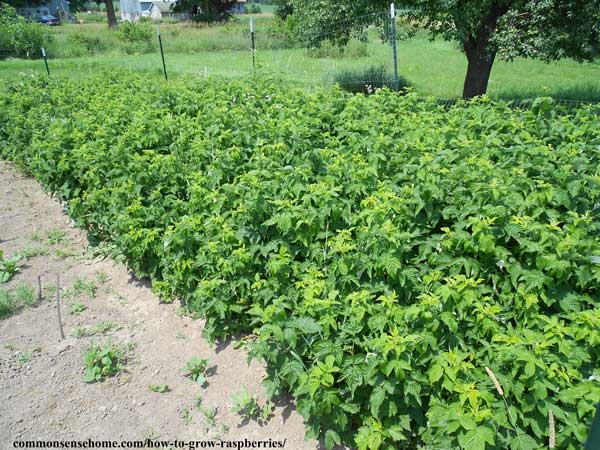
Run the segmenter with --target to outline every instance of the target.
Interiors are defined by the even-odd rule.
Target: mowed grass
[[[253,71],[248,28],[249,15],[241,15],[235,23],[223,26],[197,27],[184,24],[162,24],[161,28],[167,69],[171,79],[190,76],[220,75],[230,77],[246,76]],[[162,76],[162,67],[157,40],[142,44],[123,45],[114,33],[106,30],[104,24],[84,24],[56,27],[56,39],[49,50],[51,74],[74,77],[105,69],[128,69]],[[372,66],[383,66],[392,71],[392,48],[372,38],[362,53],[343,56],[325,53],[324,57],[314,57],[303,48],[290,48],[286,38],[271,36],[275,29],[272,17],[263,14],[255,16],[258,73],[274,73],[301,84],[312,85],[332,82],[336,72],[351,69],[362,70]],[[518,59],[513,62],[497,61],[492,72],[488,94],[495,98],[522,99],[545,95],[562,99],[600,101],[600,62],[579,64],[572,60],[564,60],[548,64],[534,60]],[[442,98],[460,98],[467,65],[466,59],[455,43],[438,40],[431,42],[423,32],[411,39],[397,43],[399,73],[410,81],[418,93]],[[45,69],[42,60],[0,60],[0,78],[13,79],[23,76],[44,75]],[[98,48],[82,49],[73,35],[87,37],[100,43]]]

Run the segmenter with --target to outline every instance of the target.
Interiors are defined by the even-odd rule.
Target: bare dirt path
[[[156,441],[217,439],[287,440],[284,448],[294,450],[316,450],[320,444],[304,440],[305,426],[291,404],[277,406],[268,423],[261,425],[252,420],[246,421],[231,411],[232,397],[245,387],[265,400],[260,385],[265,370],[256,361],[248,365],[245,353],[231,345],[212,347],[201,336],[202,322],[179,314],[178,305],[161,305],[149,288],[131,277],[124,265],[91,254],[84,234],[72,226],[59,203],[44,193],[37,182],[20,174],[10,163],[0,161],[0,248],[6,258],[24,252],[25,256],[19,263],[20,271],[7,283],[0,284],[0,295],[28,298],[37,293],[37,276],[42,275],[44,297],[42,301],[22,308],[8,318],[0,319],[0,448],[13,448],[14,440],[76,440],[93,439],[129,440],[152,439]],[[92,341],[98,344],[112,343],[127,349],[126,371],[105,381],[89,384],[84,382],[84,354]],[[212,370],[205,388],[183,375],[186,362],[192,357],[209,358]],[[60,340],[54,293],[57,273],[61,275],[63,320],[66,339]],[[169,393],[152,392],[148,386],[168,384]]]

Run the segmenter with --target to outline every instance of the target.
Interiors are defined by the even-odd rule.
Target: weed
[[[190,425],[192,423],[193,419],[193,418],[189,410],[189,408],[184,408],[180,413],[179,415],[184,421],[186,425]]]
[[[48,248],[44,246],[37,246],[35,247],[29,247],[17,253],[16,256],[22,259],[27,259],[40,256],[47,256],[50,252]]]
[[[46,233],[46,234],[48,242],[50,245],[54,245],[63,244],[67,242],[67,234],[65,231],[61,230],[51,230]]]
[[[69,315],[73,315],[78,314],[86,310],[87,308],[87,306],[85,304],[81,303],[78,303],[71,305],[70,309],[68,313]]]
[[[92,328],[92,334],[100,334],[107,333],[111,331],[115,331],[119,329],[120,327],[112,322],[108,321],[104,321]],[[127,346],[132,348],[130,349],[133,349],[133,345],[132,347],[130,342]]]
[[[71,334],[75,337],[93,336],[102,334],[106,333],[120,329],[120,327],[112,322],[108,321],[104,321],[91,328],[79,327],[74,328]],[[132,350],[134,348],[128,343],[128,350]]]
[[[207,425],[212,428],[216,426],[216,422],[217,408],[215,407],[206,407],[208,408],[201,407],[201,409],[200,410]]]
[[[148,386],[150,391],[155,392],[161,393],[165,393],[170,391],[170,387],[168,385],[164,384],[157,384],[155,385],[150,385]]]
[[[31,352],[23,352],[22,354],[21,352],[18,358],[19,363],[20,363],[23,365],[28,363],[32,361],[33,355]]]
[[[73,329],[71,333],[71,336],[76,337],[82,337],[87,336],[87,330],[83,327],[77,327]]]
[[[42,290],[43,298],[46,299],[51,299],[55,297],[56,293],[56,286],[52,285],[48,286],[44,286]]]
[[[30,286],[25,283],[19,283],[14,290],[10,291],[4,289],[0,289],[0,319],[5,318],[15,313],[20,308],[27,306],[33,306],[35,303],[35,292]]]
[[[77,277],[74,282],[72,286],[64,291],[63,296],[66,298],[75,298],[83,294],[85,294],[92,299],[96,297],[97,288],[96,282],[82,278]]]
[[[109,278],[105,271],[97,271],[95,275],[96,277],[96,281],[100,284],[105,284],[108,280]]]
[[[102,380],[107,377],[115,375],[124,369],[123,365],[125,350],[120,347],[110,343],[100,346],[93,342],[84,355],[84,360],[86,368],[83,381],[88,383]]]
[[[12,351],[16,350],[16,348],[15,344],[11,343],[5,343],[4,346],[4,348],[10,351]]]
[[[27,306],[31,306],[35,304],[35,291],[32,287],[25,283],[19,283],[15,288],[14,292],[15,300],[20,304]]]
[[[39,232],[35,232],[30,235],[30,240],[37,242],[41,242],[42,240],[42,238]]]
[[[196,357],[192,357],[186,364],[186,376],[199,383],[201,386],[205,384],[206,380],[205,373],[207,367],[209,363],[208,359]]]
[[[3,250],[0,250],[0,283],[5,283],[9,281],[18,271],[19,273],[19,268],[17,264],[20,260],[19,256],[7,259],[4,258]]]
[[[78,254],[75,250],[67,248],[66,249],[60,248],[55,250],[55,255],[60,259],[65,259],[71,257],[78,256]]]
[[[187,339],[187,337],[183,332],[179,331],[176,334],[176,338],[182,340]]]
[[[267,423],[272,414],[272,402],[267,402],[261,406],[256,395],[252,395],[245,387],[237,394],[232,397],[234,404],[232,411],[238,414],[243,418],[249,420],[256,420],[259,424]]]
[[[9,316],[14,313],[16,308],[13,301],[11,296],[7,290],[0,289],[0,318],[4,318]]]

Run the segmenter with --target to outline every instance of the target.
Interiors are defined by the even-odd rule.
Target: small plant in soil
[[[244,419],[254,420],[261,424],[267,423],[272,414],[272,402],[266,402],[263,406],[259,403],[257,395],[252,395],[245,387],[237,394],[232,397],[234,405],[231,410],[239,415]]]
[[[63,296],[66,298],[75,298],[83,294],[88,295],[91,299],[95,298],[98,287],[94,281],[77,277],[70,288],[66,289]]]
[[[105,271],[99,271],[95,274],[97,282],[101,284],[105,284],[107,282],[109,278]]]
[[[87,329],[83,327],[77,327],[73,329],[71,333],[71,336],[76,337],[82,337],[87,336]]]
[[[196,396],[196,402],[195,404],[196,408],[200,411],[205,421],[206,425],[210,428],[216,427],[216,421],[217,407],[204,407],[202,403],[203,399],[201,395]]]
[[[22,305],[31,306],[35,304],[35,292],[32,287],[25,283],[21,283],[16,286],[14,292],[14,296],[17,303]]]
[[[13,301],[8,291],[0,289],[0,319],[10,316],[16,309]]]
[[[31,306],[35,304],[35,294],[33,289],[25,283],[21,283],[16,286],[14,290],[10,291],[4,289],[0,289],[0,319],[5,318],[15,313],[23,306]]]
[[[17,263],[20,261],[20,257],[7,258],[9,259],[4,258],[3,250],[0,250],[0,283],[5,283],[9,281],[19,270]]]
[[[205,384],[206,380],[205,372],[209,363],[209,359],[194,357],[187,362],[185,370],[186,370],[186,376],[199,383],[201,386]]]
[[[34,247],[29,247],[17,253],[16,256],[17,256],[23,259],[27,259],[39,256],[47,256],[50,252],[48,248],[44,246],[38,246]]]
[[[65,231],[61,230],[51,230],[46,233],[47,239],[49,244],[54,245],[62,244],[66,242],[67,240],[67,234]]]
[[[66,249],[60,248],[55,251],[55,255],[60,259],[68,259],[66,258],[77,256],[78,254],[75,250],[71,249]]]
[[[188,408],[184,408],[180,413],[180,419],[181,417],[184,421],[186,425],[190,425],[192,423],[193,419],[193,418]]]
[[[120,327],[114,323],[110,321],[103,321],[91,329],[91,333],[92,335],[96,334],[100,334],[107,333],[109,332],[118,330]]]
[[[80,314],[81,313],[87,309],[87,307],[85,304],[81,303],[77,303],[72,305],[71,305],[70,309],[68,313],[70,315]]]
[[[37,242],[41,242],[42,240],[42,238],[39,232],[35,232],[30,235],[30,240]]]
[[[152,384],[154,385],[149,385],[148,387],[150,391],[160,393],[165,393],[170,391],[170,387],[166,384]]]
[[[19,363],[23,364],[23,365],[28,363],[31,362],[32,358],[33,358],[33,354],[29,352],[24,352],[20,354],[18,359]]]
[[[109,343],[101,346],[92,342],[84,356],[84,360],[86,368],[83,381],[88,383],[102,380],[107,377],[113,376],[123,370],[124,357],[125,351],[120,347]]]

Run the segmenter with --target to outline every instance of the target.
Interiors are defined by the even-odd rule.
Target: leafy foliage
[[[600,53],[600,1],[554,0],[541,1],[527,0],[480,0],[465,2],[461,0],[438,1],[426,0],[408,0],[397,3],[405,8],[404,23],[413,29],[406,35],[412,35],[417,28],[425,28],[433,38],[438,37],[457,42],[466,55],[469,63],[463,95],[468,98],[485,93],[494,60],[497,54],[508,61],[518,56],[538,58],[548,61],[569,57],[580,61],[596,59]],[[383,25],[384,21],[380,15],[365,23],[365,15],[389,11],[390,2],[386,0],[359,2],[352,0],[291,0],[296,22],[296,29],[308,45],[314,46],[326,39],[345,45],[352,36],[363,31],[370,25]],[[329,32],[335,27],[336,33]]]
[[[4,258],[3,250],[0,250],[0,283],[5,283],[9,281],[15,273],[19,272],[18,262],[22,259],[19,256],[11,258]]]
[[[105,378],[115,375],[124,369],[123,363],[125,350],[118,346],[109,343],[102,346],[96,345],[93,341],[84,356],[84,362],[86,367],[83,381],[89,383],[103,380]]]
[[[110,239],[138,276],[152,278],[155,290],[168,299],[175,297],[206,318],[206,333],[213,338],[252,331],[251,355],[267,361],[269,394],[290,390],[310,426],[310,434],[321,436],[329,448],[340,441],[363,449],[458,448],[544,448],[547,443],[550,410],[556,423],[556,449],[580,449],[600,395],[600,293],[600,111],[589,107],[569,113],[557,109],[550,99],[538,99],[529,111],[519,111],[483,99],[445,109],[411,94],[402,97],[383,89],[370,96],[349,96],[340,90],[300,90],[268,80],[193,81],[166,86],[138,76],[114,73],[75,82],[61,79],[14,84],[0,95],[0,153],[28,171],[66,203],[72,218],[95,238]],[[494,375],[501,394],[486,368]]]
[[[37,58],[41,57],[41,47],[47,45],[51,40],[52,36],[47,26],[29,22],[17,13],[15,9],[7,4],[0,2],[0,60],[8,57],[31,58]]]
[[[240,392],[233,396],[233,404],[232,411],[238,414],[243,418],[247,420],[255,420],[261,424],[267,423],[272,413],[272,405],[269,401],[262,405],[261,405],[256,395],[252,395],[244,386]]]
[[[235,0],[180,0],[172,8],[174,12],[187,13],[192,21],[197,22],[206,23],[225,22],[229,20],[233,17],[231,10],[234,6],[236,2]]]
[[[186,375],[194,381],[198,382],[202,387],[206,382],[206,370],[209,364],[209,360],[204,358],[192,357],[186,364]]]

